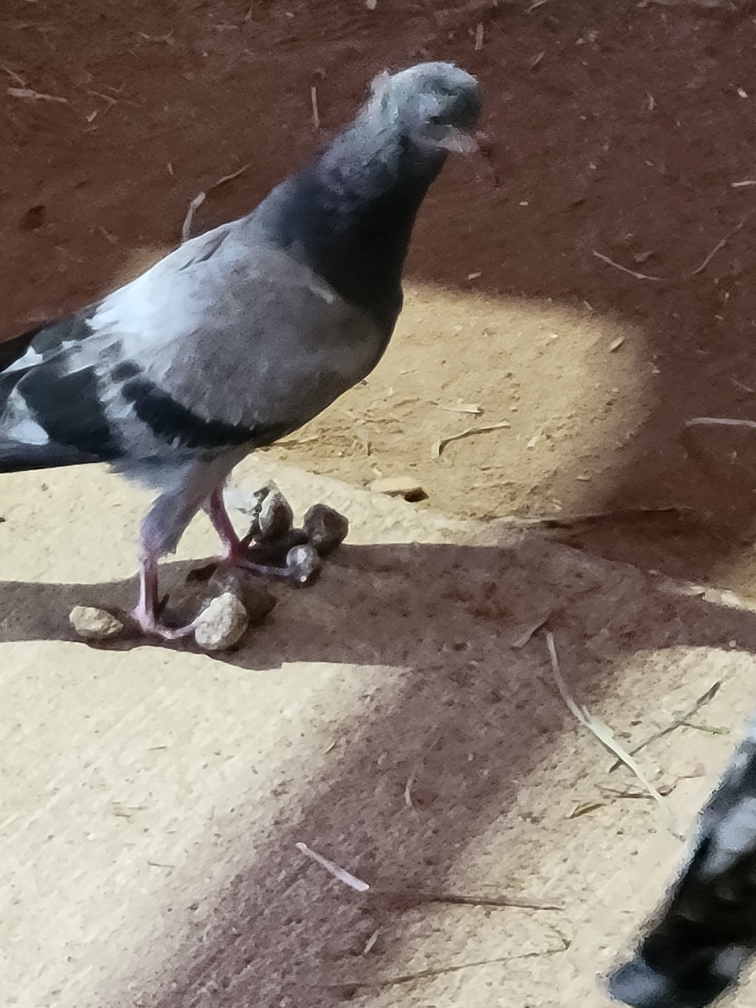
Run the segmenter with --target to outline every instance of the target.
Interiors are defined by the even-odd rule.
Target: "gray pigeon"
[[[480,115],[481,101],[477,80],[452,64],[432,61],[374,79],[370,98],[353,121],[312,162],[273,190],[250,215],[188,241],[132,282],[84,310],[26,333],[0,346],[0,473],[100,462],[159,493],[141,525],[141,593],[134,615],[143,630],[170,640],[191,633],[193,626],[169,627],[158,612],[158,559],[174,551],[192,518],[204,506],[224,545],[226,560],[261,572],[252,549],[239,541],[223,504],[223,488],[232,468],[252,450],[269,445],[301,427],[369,373],[383,356],[402,306],[401,276],[416,213],[449,153],[475,150],[471,131]]]
[[[609,991],[613,998],[635,1008],[705,1008],[736,984],[741,970],[756,951],[756,717],[751,722],[720,783],[702,811],[688,861],[633,957],[609,977]]]

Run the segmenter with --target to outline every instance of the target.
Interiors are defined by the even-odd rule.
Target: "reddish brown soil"
[[[380,0],[373,12],[357,0],[318,3],[214,0],[174,3],[8,0],[0,22],[0,73],[9,89],[27,87],[66,101],[32,100],[7,93],[0,97],[3,149],[0,155],[0,219],[4,241],[2,336],[11,336],[32,320],[65,311],[85,302],[132,268],[135,250],[176,243],[189,200],[215,180],[249,163],[246,173],[213,192],[194,220],[201,230],[244,212],[350,114],[374,72],[428,58],[451,58],[481,77],[487,96],[486,128],[493,142],[491,161],[452,164],[429,198],[418,226],[408,269],[413,279],[504,298],[544,299],[626,317],[648,340],[646,417],[623,452],[620,474],[590,503],[606,508],[675,503],[689,505],[707,519],[728,519],[731,531],[719,542],[707,530],[612,525],[583,530],[573,540],[614,556],[683,573],[705,573],[749,530],[755,512],[756,456],[747,434],[738,437],[738,468],[726,460],[730,441],[719,433],[705,468],[687,458],[679,436],[685,419],[697,415],[754,417],[756,380],[755,215],[735,230],[754,207],[756,188],[732,184],[756,178],[756,13],[751,3],[595,2],[492,3],[442,4]],[[475,454],[440,472],[431,505],[473,513],[549,511],[548,495],[531,486],[529,499],[459,504],[452,490],[473,477],[481,459]],[[301,454],[303,464],[358,479],[349,457],[333,461],[324,442]],[[661,280],[636,279],[596,258],[593,251]],[[401,430],[381,448],[384,460],[406,454]],[[485,450],[515,468],[518,454],[487,440]],[[316,85],[322,133],[313,130],[309,92]],[[524,396],[548,400],[549,389],[526,386]],[[461,349],[449,341],[437,350],[454,361]],[[723,238],[728,239],[703,270],[693,273]],[[475,358],[467,353],[460,371],[474,374]],[[418,413],[412,424],[427,424],[430,443],[434,424]],[[483,45],[476,52],[473,35],[483,24]]]

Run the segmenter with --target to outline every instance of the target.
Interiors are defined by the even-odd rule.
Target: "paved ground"
[[[0,938],[6,1004],[80,1008],[281,1005],[314,1008],[348,1001],[369,1006],[605,1005],[596,977],[612,963],[658,899],[682,852],[658,809],[626,771],[608,772],[610,759],[594,737],[575,723],[555,690],[542,629],[522,641],[547,616],[565,675],[575,693],[630,746],[675,721],[717,680],[724,685],[694,721],[638,754],[684,830],[725,762],[752,701],[756,620],[732,595],[692,588],[513,530],[458,522],[286,467],[244,466],[239,482],[250,489],[272,474],[301,512],[312,499],[325,500],[351,516],[352,535],[314,588],[299,591],[276,588],[280,604],[238,651],[222,659],[145,645],[108,652],[72,642],[65,615],[76,600],[122,605],[141,497],[98,470],[9,477],[4,488],[7,520],[0,527],[4,572],[0,687],[4,717],[2,827],[7,903]],[[211,531],[198,521],[167,578],[175,586],[214,546]],[[331,877],[296,848],[301,841],[371,884],[361,894]],[[485,906],[508,898],[540,908]]]

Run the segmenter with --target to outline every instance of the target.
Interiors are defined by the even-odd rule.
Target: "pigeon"
[[[472,153],[482,104],[479,82],[451,63],[428,62],[374,78],[368,99],[354,118],[313,160],[273,189],[248,215],[187,241],[137,278],[102,299],[66,317],[42,325],[0,345],[0,473],[99,463],[157,493],[140,529],[140,596],[133,615],[144,632],[170,641],[192,633],[194,625],[170,626],[158,601],[158,561],[175,550],[190,521],[204,507],[223,544],[222,560],[259,573],[271,572],[255,560],[254,546],[239,540],[224,505],[223,489],[232,470],[249,452],[270,445],[304,425],[371,372],[385,352],[402,306],[402,273],[416,214],[450,152]]]
[[[693,840],[690,857],[658,915],[630,961],[623,964],[609,978],[609,992],[613,998],[635,1008],[705,1008],[734,986],[744,965],[756,950],[756,717],[751,722],[720,783],[701,813],[699,828]]]

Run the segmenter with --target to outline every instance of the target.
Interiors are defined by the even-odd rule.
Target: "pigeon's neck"
[[[254,214],[274,239],[326,279],[344,299],[367,310],[387,333],[391,333],[402,304],[401,276],[416,215],[429,187],[444,164],[445,152],[421,148],[395,129],[375,130],[358,121],[340,135],[316,161],[273,191]]]

